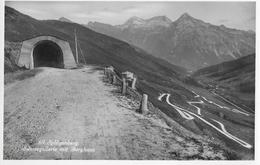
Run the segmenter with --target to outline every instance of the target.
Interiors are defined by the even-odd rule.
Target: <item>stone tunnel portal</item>
[[[64,68],[64,63],[62,50],[59,45],[58,46],[55,42],[47,40],[45,40],[37,43],[33,50],[33,57],[34,67],[49,67]]]

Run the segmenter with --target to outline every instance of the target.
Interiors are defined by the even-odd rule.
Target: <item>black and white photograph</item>
[[[197,160],[210,162],[220,160],[238,161],[245,160],[253,162],[257,159],[256,148],[257,143],[255,110],[257,106],[256,93],[256,1],[46,1],[3,1],[3,43],[2,47],[3,89],[2,112],[3,116],[2,129],[3,138],[2,149],[3,160],[153,160],[181,162],[188,161],[192,164],[196,164]]]

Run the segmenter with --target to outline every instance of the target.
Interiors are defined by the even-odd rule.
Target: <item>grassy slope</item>
[[[210,84],[210,88],[215,89],[219,93],[233,101],[241,104],[239,105],[244,106],[244,104],[254,110],[255,80],[255,53],[232,61],[226,62],[220,64],[205,68],[199,70],[192,75],[206,84]]]

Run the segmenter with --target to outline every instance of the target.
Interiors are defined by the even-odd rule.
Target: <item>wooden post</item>
[[[109,83],[113,84],[111,83],[113,83],[112,80],[113,82],[113,78],[112,75],[113,77],[111,70],[109,73]]]
[[[143,94],[141,103],[140,108],[140,113],[145,114],[149,113],[148,112],[148,108],[147,104],[148,100],[148,95],[147,94]]]
[[[132,81],[131,87],[132,89],[136,89],[135,85],[136,85],[137,78],[135,76]]]
[[[116,80],[117,82],[116,77],[116,76],[117,75],[113,74],[113,79],[112,84],[116,84]]]
[[[108,79],[109,75],[109,71],[110,70],[106,69],[106,76]]]
[[[104,69],[104,75],[106,75],[106,66]]]
[[[113,74],[110,70],[109,72],[109,81],[112,85],[113,81]]]
[[[126,93],[126,79],[124,77],[122,80],[122,94],[125,95]]]
[[[107,73],[108,80],[110,77],[110,70],[108,68]]]

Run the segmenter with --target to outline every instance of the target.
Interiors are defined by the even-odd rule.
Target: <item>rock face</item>
[[[22,44],[21,42],[11,42],[5,41],[4,50],[4,73],[13,72],[18,70],[18,69],[17,65],[16,65],[19,58],[20,51]]]
[[[228,28],[223,25],[217,26],[204,22],[193,17],[186,13],[185,13],[179,18],[173,22],[165,16],[159,16],[148,19],[142,19],[137,17],[133,17],[128,20],[122,25],[113,26],[96,22],[91,22],[86,26],[93,30],[116,38],[127,42],[143,49],[155,56],[166,60],[172,63],[186,68],[189,70],[196,70],[208,66],[223,62],[224,61],[233,60],[238,58],[255,52],[255,33],[251,31],[245,31]]]

